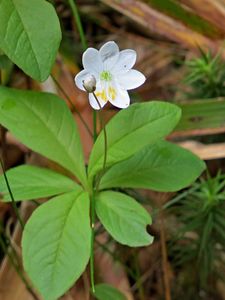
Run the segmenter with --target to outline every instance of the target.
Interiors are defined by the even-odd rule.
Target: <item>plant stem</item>
[[[94,272],[94,251],[95,233],[95,218],[96,220],[95,211],[95,192],[93,189],[91,200],[91,248],[90,263],[90,267],[91,285],[92,293],[95,294],[95,289]],[[94,110],[93,115],[93,142],[94,144],[97,138],[97,122],[96,113]]]
[[[100,176],[95,186],[95,190],[93,189],[91,200],[91,230],[92,228],[91,237],[91,250],[90,265],[91,281],[92,293],[95,294],[94,272],[94,252],[95,232],[95,221],[96,217],[95,212],[95,195],[97,194],[99,186],[101,176]],[[106,164],[107,152],[107,138],[106,131],[101,115],[99,115],[101,128],[103,130],[104,134],[104,151],[103,170],[103,174],[105,169]],[[96,111],[93,111],[93,140],[94,144],[97,138],[97,116]],[[93,96],[94,96],[98,104],[100,109],[101,109],[101,107],[98,99],[94,92],[93,91]]]
[[[107,154],[107,136],[105,126],[103,121],[102,118],[101,114],[99,114],[99,116],[101,128],[103,130],[104,138],[104,155],[103,164],[102,171],[103,169],[102,176],[105,171],[106,164]],[[97,101],[99,107],[101,110],[101,106],[96,95],[95,94],[94,92],[93,95],[94,96],[96,101]]]
[[[75,106],[66,92],[54,76],[51,73],[51,76],[56,85],[63,94],[70,104],[71,104],[73,111],[75,111],[77,114],[82,123],[83,124],[90,135],[91,137],[93,136],[91,131],[87,124],[80,113]]]
[[[90,263],[90,269],[91,285],[92,293],[95,294],[95,285],[94,274],[95,276],[94,267],[94,251],[95,233],[95,217],[96,219],[95,212],[95,193],[94,190],[91,199],[91,246]]]
[[[95,294],[95,282],[94,277],[95,273],[94,264],[94,252],[95,232],[95,221],[96,217],[95,212],[95,192],[93,188],[90,198],[91,198],[91,244],[90,263],[90,267],[91,287],[92,293]],[[69,3],[72,10],[75,21],[76,22],[81,41],[83,50],[84,52],[87,48],[87,42],[85,37],[83,28],[81,22],[77,6],[75,1],[71,0],[68,0]],[[91,134],[93,138],[93,142],[94,144],[97,138],[97,124],[96,111],[93,111],[93,135],[91,132]]]
[[[80,17],[76,3],[76,1],[74,0],[68,0],[70,6],[73,13],[74,18],[77,25],[78,30],[81,41],[82,47],[84,52],[87,48],[87,41],[84,32]],[[97,136],[95,133],[96,133],[96,113],[97,112],[93,111],[93,119],[94,127],[93,125],[94,131],[94,141],[96,140]],[[89,128],[88,129],[86,124],[85,126],[86,128],[91,135],[93,135],[92,134]],[[82,121],[83,125],[85,123],[83,119]],[[81,116],[80,117],[82,120]]]
[[[101,114],[99,114],[100,124],[102,131],[103,129],[104,139],[104,153],[103,166],[102,170],[101,175],[98,182],[97,188],[98,190],[98,186],[100,182],[100,178],[101,178],[105,171],[106,166],[107,154],[107,135],[106,130]],[[95,98],[96,102],[97,102],[100,109],[101,109],[101,107],[98,99],[95,93],[93,91],[93,95]]]
[[[81,22],[78,10],[76,3],[76,1],[72,0],[68,0],[70,6],[72,10],[75,21],[77,25],[78,31],[81,39],[81,43],[82,45],[83,51],[86,50],[87,46],[87,42],[85,37],[83,28]]]
[[[25,277],[19,268],[19,262],[17,254],[11,243],[10,239],[7,237],[5,233],[4,234],[5,237],[9,243],[9,246],[6,245],[3,238],[3,232],[4,231],[0,232],[0,246],[5,254],[6,255],[8,256],[9,260],[16,271],[18,275],[24,283],[28,291],[33,297],[35,300],[39,300],[35,294],[27,281]],[[5,129],[1,126],[1,135],[3,145],[2,146],[2,153],[3,159],[0,158],[0,162],[3,173],[4,178],[12,201],[12,205],[16,215],[22,228],[23,230],[24,228],[24,224],[21,218],[17,207],[9,184],[8,179],[6,175],[4,166],[3,162],[6,157],[6,152],[5,145],[6,147],[5,140]],[[2,84],[2,72],[0,69],[0,84]],[[11,247],[12,251],[12,255],[9,251],[8,247]]]
[[[0,162],[3,173],[3,174],[7,187],[11,200],[14,211],[19,222],[23,230],[24,228],[24,224],[19,213],[19,211],[16,205],[16,201],[15,200],[9,184],[7,176],[5,170],[3,162],[1,158],[0,157]]]
[[[93,110],[93,141],[95,142],[97,138],[97,115],[95,110]]]

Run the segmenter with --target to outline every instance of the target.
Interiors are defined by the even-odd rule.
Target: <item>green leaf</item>
[[[42,81],[46,80],[49,75],[56,56],[61,39],[61,33],[59,21],[55,11],[52,5],[46,1],[42,0],[0,0],[0,47],[10,59],[22,69],[26,73],[34,79]]]
[[[113,166],[108,170],[102,178],[100,185],[101,189],[117,187],[128,188],[144,188],[164,192],[169,192],[176,191],[188,186],[195,181],[205,168],[205,163],[189,151],[166,141],[161,141],[153,145],[150,145],[146,147],[132,157]]]
[[[1,87],[0,90],[0,123],[11,131],[15,137],[19,139],[23,143],[35,151],[58,163],[76,176],[84,186],[86,183],[86,172],[85,170],[83,154],[77,127],[72,115],[64,102],[60,98],[53,94],[18,90]]]
[[[129,196],[118,192],[106,191],[99,194],[96,199],[96,211],[99,218],[103,225],[106,229],[113,237],[117,241],[122,244],[127,245],[132,247],[145,246],[151,244],[154,238],[148,234],[146,230],[146,226],[151,223],[151,218],[148,212],[135,200]]]
[[[80,191],[82,190],[80,186],[72,180],[65,176],[55,172],[48,169],[27,165],[23,165],[11,169],[6,172],[6,175],[15,201],[19,201],[35,199],[46,197],[55,196],[55,195],[77,190]],[[2,197],[4,201],[11,201],[7,186],[3,174],[0,177],[0,192]]]
[[[96,299],[101,300],[126,300],[126,298],[120,291],[113,287],[107,284],[98,284],[96,285],[95,286],[95,293],[94,295]]]
[[[57,299],[67,291],[81,275],[85,269],[89,259],[90,253],[90,248],[91,232],[89,216],[89,201],[87,193],[73,192],[56,197],[36,209],[26,225],[22,241],[23,261],[25,270],[35,286],[40,292],[45,300],[53,300]]]
[[[177,123],[181,115],[180,108],[170,103],[155,101],[151,102],[131,105],[129,108],[122,110],[112,118],[106,126],[107,140],[107,155],[106,166],[108,167],[131,156],[148,144],[153,143],[170,133]],[[91,153],[88,172],[91,179],[103,167],[104,155],[104,135],[102,131],[97,139],[95,144]]]

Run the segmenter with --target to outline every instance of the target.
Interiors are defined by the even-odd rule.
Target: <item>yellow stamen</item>
[[[115,100],[116,96],[116,90],[111,86],[109,86],[108,91],[109,97],[113,100]]]
[[[101,101],[102,99],[105,103],[107,100],[106,91],[103,89],[102,91],[96,92],[96,96],[101,98]]]

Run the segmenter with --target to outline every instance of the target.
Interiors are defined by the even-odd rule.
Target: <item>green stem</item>
[[[77,113],[78,116],[84,126],[92,138],[92,133],[90,129],[87,124],[83,118],[80,113],[75,106],[66,92],[54,76],[51,73],[51,76],[56,85],[63,94],[68,101],[71,105],[74,112]]]
[[[94,269],[94,251],[95,233],[95,221],[96,217],[95,212],[95,191],[93,190],[91,198],[91,246],[90,265],[90,269],[91,285],[92,293],[95,294],[95,290]],[[93,142],[94,144],[97,138],[97,117],[96,112],[97,111],[93,110]]]
[[[91,197],[91,244],[90,263],[90,267],[91,285],[92,293],[95,294],[95,282],[94,277],[95,273],[94,264],[94,252],[95,232],[95,221],[96,217],[95,212],[95,191],[93,190],[90,199]],[[87,42],[84,33],[79,14],[77,6],[75,1],[71,0],[68,0],[69,3],[73,13],[74,18],[76,22],[79,33],[81,40],[83,51],[87,49]],[[96,113],[94,110],[93,115],[93,136],[91,132],[91,134],[93,137],[94,144],[97,138],[97,122]]]
[[[93,141],[95,142],[97,138],[97,114],[95,110],[93,110]]]
[[[92,199],[91,204],[91,227],[92,231],[91,236],[91,248],[90,267],[91,279],[92,293],[95,294],[94,272],[94,252],[95,232],[95,221],[96,217],[95,212],[95,195],[98,191],[100,180],[101,177],[99,177],[97,182],[95,186],[95,190],[93,192],[91,199]],[[103,174],[106,166],[107,148],[107,138],[106,131],[101,115],[99,115],[101,128],[103,130],[104,134],[104,151],[103,170]],[[97,124],[96,111],[93,111],[93,140],[94,144],[97,138]],[[98,99],[94,92],[93,91],[93,96],[94,96],[98,104],[100,109],[101,109],[101,107]]]
[[[95,233],[95,221],[96,217],[95,212],[95,192],[93,192],[91,199],[91,246],[90,263],[90,269],[91,285],[92,293],[95,294],[95,281],[94,277],[95,273],[94,262],[94,251]]]
[[[81,39],[81,43],[82,45],[83,51],[87,49],[87,43],[84,33],[80,18],[78,10],[76,3],[76,1],[70,0],[68,0],[70,6],[72,10],[75,21],[77,25],[78,31]]]
[[[5,170],[3,162],[1,158],[0,157],[0,162],[3,173],[3,174],[7,187],[11,200],[14,211],[20,224],[23,230],[24,228],[24,224],[20,216],[19,211],[17,207],[16,202],[15,200],[9,184],[9,183]]]
[[[107,135],[106,130],[101,113],[99,115],[101,129],[103,130],[104,138],[104,152],[103,165],[102,170],[99,177],[98,176],[98,180],[96,186],[96,190],[98,190],[100,182],[100,180],[103,175],[105,171],[107,158]],[[100,103],[95,93],[93,91],[93,95],[100,109],[101,109]]]
[[[28,291],[33,297],[36,300],[38,300],[37,296],[36,296],[19,267],[19,260],[16,252],[12,245],[12,244],[9,238],[8,238],[5,233],[4,236],[7,240],[12,250],[12,255],[10,252],[4,241],[3,236],[2,237],[3,232],[0,232],[0,245],[4,253],[8,256],[9,260],[16,271],[18,275],[24,283]],[[3,161],[5,157],[4,152],[4,146],[3,149],[3,160],[0,157],[0,162],[3,173],[4,178],[12,201],[13,208],[22,228],[24,228],[24,224],[21,218],[17,207],[10,187],[7,176],[6,175],[4,166]],[[1,79],[2,73],[0,69],[0,84],[2,83]],[[2,136],[2,140],[4,141],[4,136]],[[3,127],[0,128],[3,129]]]
[[[95,294],[95,289],[94,270],[94,251],[95,233],[95,221],[96,217],[95,212],[95,191],[93,190],[91,198],[91,248],[90,263],[90,267],[91,285],[92,293]],[[93,111],[93,142],[94,144],[97,138],[97,124],[96,111]]]
[[[84,52],[87,48],[87,41],[84,32],[80,17],[76,3],[76,1],[72,0],[68,0],[70,6],[73,13],[74,18],[77,25],[78,30],[82,45],[83,50]],[[97,137],[96,123],[96,113],[97,112],[93,111],[93,124],[94,132],[93,137],[94,141],[95,141]],[[89,128],[87,128],[87,125],[85,125],[86,129],[88,129],[88,132],[92,134]],[[84,124],[84,122],[82,119],[82,123]]]

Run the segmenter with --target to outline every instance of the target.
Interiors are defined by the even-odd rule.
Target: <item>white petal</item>
[[[75,79],[75,84],[76,84],[78,88],[84,91],[85,91],[84,87],[83,86],[83,81],[87,76],[91,76],[90,75],[89,71],[85,70],[80,71],[77,75],[76,74],[74,81]]]
[[[114,65],[117,61],[119,57],[119,50],[118,46],[115,42],[111,41],[109,42],[108,42],[101,47],[99,51],[100,55],[102,61],[104,66],[104,70],[110,70]]]
[[[99,110],[100,109],[99,105],[100,103],[101,109],[107,103],[108,99],[107,92],[105,88],[105,85],[98,81],[96,87],[96,89],[95,94],[98,100],[98,103],[92,93],[89,94],[89,100],[90,104],[95,110]]]
[[[144,83],[146,79],[144,75],[140,72],[132,69],[127,72],[123,74],[118,74],[116,78],[117,81],[121,88],[127,90],[133,89],[138,87]]]
[[[114,84],[113,86],[109,86],[108,89],[109,89],[108,91],[109,100],[111,104],[119,108],[126,108],[128,107],[130,103],[130,99],[129,95],[127,91],[122,89]],[[110,90],[111,87],[112,90]]]
[[[129,70],[133,67],[136,61],[136,57],[137,57],[136,51],[135,51],[131,49],[128,49],[120,51],[118,60],[112,69],[112,71],[114,74],[128,71]]]
[[[94,71],[95,75],[94,73],[95,76],[100,73],[103,69],[103,64],[100,57],[99,52],[99,51],[93,48],[88,48],[83,54],[82,58],[83,68],[93,73]]]
[[[99,100],[99,104],[97,102],[93,95],[94,94],[89,94],[89,102],[93,109],[94,108],[95,110],[99,110],[100,109],[99,105],[100,103],[101,108],[105,107],[104,106],[107,102],[106,100],[106,102],[99,99],[97,100]]]

